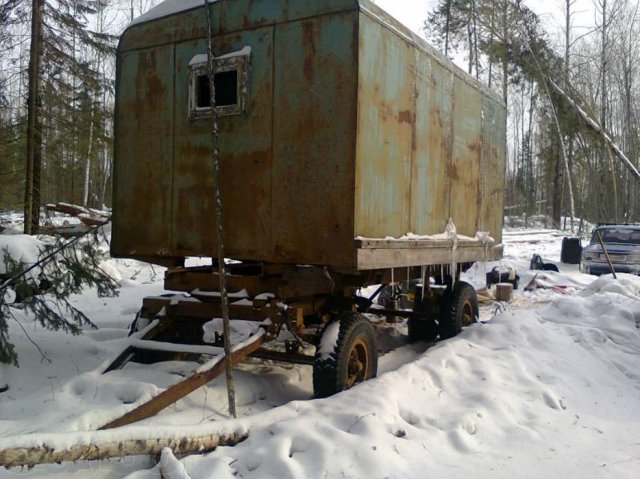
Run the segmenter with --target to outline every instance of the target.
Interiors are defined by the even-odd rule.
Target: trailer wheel
[[[314,394],[316,398],[324,398],[352,387],[357,384],[376,376],[378,359],[377,344],[374,330],[364,315],[352,312],[342,312],[328,325],[322,336],[321,346],[317,347],[313,369],[313,378]],[[331,338],[336,336],[337,327],[337,339]],[[331,347],[333,351],[327,352]],[[332,347],[331,342],[336,342]]]
[[[475,322],[479,315],[477,296],[474,287],[466,282],[458,281],[452,289],[448,287],[441,299],[441,312],[439,320],[439,333],[441,339],[446,339],[454,337],[461,331],[463,326],[468,326]]]
[[[414,343],[419,341],[432,342],[436,340],[438,332],[438,326],[432,318],[427,318],[421,314],[414,313],[409,318],[407,323],[409,342]]]

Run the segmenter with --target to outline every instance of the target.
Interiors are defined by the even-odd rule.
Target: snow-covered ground
[[[195,364],[168,362],[151,366],[134,365],[100,376],[95,370],[127,344],[128,326],[145,296],[161,294],[163,269],[132,261],[110,260],[106,266],[122,285],[117,298],[98,298],[92,291],[72,299],[100,328],[75,337],[42,329],[36,321],[15,310],[19,325],[11,320],[11,337],[19,354],[20,368],[8,368],[9,391],[0,394],[0,448],[45,444],[60,447],[86,442],[237,431],[248,432],[248,439],[234,447],[224,447],[208,454],[185,457],[174,473],[202,477],[638,477],[640,472],[640,277],[598,278],[580,274],[576,266],[559,263],[562,232],[540,228],[505,230],[505,265],[516,267],[522,279],[511,304],[482,306],[480,323],[467,328],[458,337],[433,345],[402,345],[403,329],[387,329],[385,346],[401,345],[380,357],[379,377],[328,399],[312,400],[311,367],[250,360],[235,370],[239,419],[228,418],[224,378],[219,378],[154,417],[132,426],[99,433],[93,430],[191,372]],[[0,477],[160,477],[156,458],[130,457],[107,461],[36,466],[32,469],[0,470]],[[546,284],[563,287],[523,291],[536,272],[529,271],[529,261],[534,252],[559,265],[561,272],[537,272]],[[477,264],[464,278],[481,287],[494,263]],[[47,358],[42,357],[31,341],[38,344]]]

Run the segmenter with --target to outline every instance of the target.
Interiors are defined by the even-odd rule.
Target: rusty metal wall
[[[455,77],[453,90],[452,135],[452,149],[451,168],[448,175],[443,181],[450,181],[450,206],[448,215],[457,227],[457,233],[473,237],[476,233],[479,220],[479,193],[481,138],[482,97],[467,83]],[[483,175],[490,172],[482,172]]]
[[[219,33],[214,38],[214,50],[219,56],[248,46],[252,48],[247,111],[242,115],[219,118],[222,191],[226,248],[228,256],[274,262],[349,265],[353,263],[353,177],[356,127],[357,77],[357,1],[337,0],[321,2],[266,0],[221,1],[212,6],[214,22]],[[210,120],[188,120],[189,62],[194,55],[206,52],[205,16],[202,8],[132,27],[119,47],[118,115],[117,121],[114,235],[114,256],[153,257],[207,256],[215,252],[214,186],[210,154]],[[153,60],[142,77],[135,79],[134,62]],[[152,100],[139,93],[144,91],[152,92],[160,83],[167,96]]]
[[[410,45],[388,31],[383,25],[361,16],[359,50],[358,128],[355,187],[356,195],[355,205],[356,219],[355,234],[373,237],[384,237],[395,232],[407,232],[409,227],[411,192],[412,141],[414,126],[415,105],[414,101],[415,65],[414,52]]]
[[[249,83],[251,88],[246,114],[219,118],[220,173],[223,180],[222,193],[227,251],[231,255],[241,254],[248,258],[260,258],[268,253],[268,245],[271,205],[269,199],[271,186],[272,148],[271,114],[273,105],[273,27],[266,27],[236,34],[216,36],[213,49],[220,54],[241,50],[246,44],[252,47],[252,62]],[[174,226],[172,249],[177,255],[212,254],[215,250],[215,217],[214,202],[215,188],[210,150],[211,142],[211,123],[209,119],[192,121],[188,119],[189,62],[195,54],[206,52],[206,39],[176,43],[175,48],[176,63],[175,72],[176,84],[174,121],[175,141],[173,168],[174,185],[172,193],[174,208],[170,222]]]
[[[276,261],[338,265],[350,265],[353,261],[353,176],[355,149],[357,94],[357,11],[277,25],[275,34],[276,50],[274,106],[274,154],[272,198],[272,242]]]
[[[490,232],[497,243],[502,243],[502,231],[504,212],[504,188],[506,145],[506,112],[504,107],[487,97],[483,97],[482,138],[481,170],[482,174],[480,178],[480,218],[478,230]]]
[[[170,221],[172,209],[171,195],[172,187],[173,118],[174,98],[173,71],[174,65],[173,48],[157,47],[122,53],[118,63],[118,88],[115,126],[116,134],[114,172],[112,251],[118,255],[139,255],[162,256],[170,254],[172,225]]]
[[[355,235],[370,238],[398,237],[410,232],[421,235],[431,235],[443,232],[448,219],[452,218],[459,234],[474,236],[477,231],[488,231],[500,242],[502,225],[502,192],[505,140],[504,106],[497,96],[447,62],[422,41],[395,22],[374,6],[370,5],[360,15],[360,50],[358,132],[356,164]]]
[[[449,182],[441,181],[448,176],[451,141],[451,118],[452,97],[450,93],[452,88],[451,77],[444,69],[434,69],[430,57],[424,52],[417,50],[417,73],[416,84],[428,85],[428,88],[416,88],[416,125],[413,142],[415,146],[411,182],[411,215],[409,232],[434,232],[442,228],[443,212],[449,212]]]

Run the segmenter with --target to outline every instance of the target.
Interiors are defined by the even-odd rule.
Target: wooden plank
[[[315,357],[298,353],[291,353],[269,350],[261,348],[250,355],[251,357],[282,362],[285,363],[291,363],[305,365],[313,365],[315,361]]]
[[[452,248],[425,248],[419,249],[397,248],[362,248],[357,250],[357,267],[361,270],[370,270],[386,268],[397,268],[414,266],[445,265],[453,262],[462,263],[499,260],[502,256],[503,247],[501,245],[485,250],[485,247],[459,247],[454,252]]]
[[[225,369],[224,355],[220,355],[205,371],[195,371],[192,375],[173,386],[168,388],[155,397],[124,415],[102,426],[99,430],[104,430],[124,426],[150,417],[167,407],[224,373]],[[231,355],[232,364],[236,365],[241,362],[252,353],[259,349],[265,340],[265,332],[263,330],[249,339],[247,343],[242,344],[234,348]]]
[[[272,293],[283,300],[307,297],[322,294],[331,294],[335,284],[327,276],[321,267],[291,267],[283,269],[282,275],[272,276],[242,275],[228,275],[228,288],[231,293],[246,290],[248,297],[252,298],[264,293]],[[210,291],[215,292],[219,290],[219,274],[209,271],[186,269],[176,269],[167,272],[164,285],[167,290],[190,292],[197,290],[204,292]]]
[[[107,367],[102,370],[102,374],[122,368],[132,357],[135,353],[136,348],[130,345],[124,349],[122,353],[117,356]],[[159,322],[156,325],[148,329],[145,333],[133,339],[147,340],[154,337],[169,326],[170,322],[163,323]]]
[[[164,283],[165,289],[176,291],[190,292],[197,289],[208,291],[219,291],[219,275],[210,271],[188,271],[171,271],[167,272]],[[264,293],[274,293],[277,286],[277,277],[264,277],[248,275],[227,275],[227,287],[230,292],[237,292],[242,290],[246,290],[249,297],[254,297]]]
[[[405,240],[366,239],[356,240],[356,248],[379,248],[402,249],[448,248],[453,248],[453,241],[450,239],[427,239]],[[495,242],[489,242],[485,244],[478,240],[474,239],[469,239],[459,238],[457,242],[457,247],[461,248],[471,247],[486,248],[484,247],[495,248]]]
[[[187,300],[172,304],[171,298],[163,297],[148,297],[143,300],[143,305],[146,311],[153,315],[158,314],[164,307],[167,316],[174,317],[188,317],[202,319],[220,318],[222,314],[220,303],[193,301]],[[229,312],[232,319],[237,320],[243,320],[261,322],[269,318],[275,323],[280,323],[285,321],[280,308],[268,306],[260,307],[255,307],[251,305],[235,305],[231,304],[229,307]]]
[[[182,302],[176,305],[170,305],[165,308],[168,316],[180,316],[203,319],[220,318],[222,314],[221,304],[211,303]],[[250,305],[229,305],[229,314],[231,319],[236,320],[244,320],[261,322],[269,318],[275,322],[280,322],[284,321],[279,309],[271,307],[265,307],[260,309],[256,309]]]

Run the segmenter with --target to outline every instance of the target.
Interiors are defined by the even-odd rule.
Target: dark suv
[[[630,273],[640,275],[640,224],[612,224],[610,225],[599,225],[593,231],[590,243],[583,251],[581,265],[581,272],[598,275],[612,273],[598,238],[598,231],[616,273]]]

